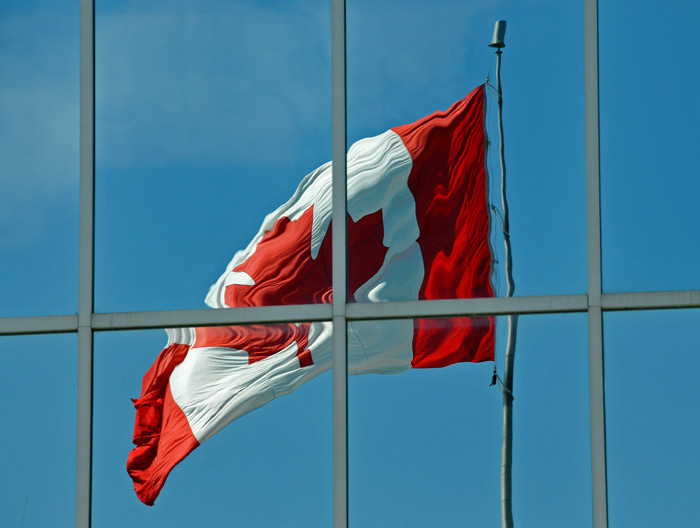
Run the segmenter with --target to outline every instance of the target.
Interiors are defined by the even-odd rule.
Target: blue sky
[[[236,251],[256,233],[264,215],[286,201],[305,174],[330,159],[330,8],[328,2],[96,1],[96,311],[117,311],[201,308],[208,289]],[[504,110],[516,295],[585,293],[587,284],[582,9],[580,1],[348,1],[348,134],[351,142],[447,107],[496,72],[489,43],[495,19],[508,20],[503,62]],[[601,176],[604,290],[609,291],[697,289],[699,164],[695,151],[700,77],[689,56],[698,45],[692,25],[700,10],[693,2],[663,3],[616,1],[600,5]],[[330,525],[331,513],[331,376],[324,375],[238,421],[204,444],[175,469],[153,509],[137,501],[125,469],[135,414],[128,398],[138,396],[141,378],[166,341],[164,331],[98,333],[95,339],[94,526],[206,525],[217,526]],[[78,2],[35,1],[0,5],[0,316],[77,313]],[[489,387],[491,363],[388,376],[368,375],[349,380],[350,519],[353,526],[494,526],[499,520],[500,392]],[[691,526],[698,517],[697,397],[691,377],[698,367],[698,310],[606,314],[605,323],[610,526]],[[591,511],[586,318],[581,314],[521,317],[515,380],[514,516],[518,526],[591,526]],[[7,412],[0,434],[0,526],[72,525],[75,468],[76,337],[64,336],[0,337],[0,399]],[[494,202],[498,203],[498,161],[494,147],[489,161]],[[498,366],[502,369],[504,320],[499,319]],[[496,139],[495,110],[489,114],[489,134]],[[501,262],[501,239],[493,238]],[[504,294],[502,269],[496,279]]]

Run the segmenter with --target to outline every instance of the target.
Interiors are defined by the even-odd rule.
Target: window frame
[[[607,485],[606,478],[603,313],[607,311],[694,308],[700,308],[700,290],[663,292],[603,293],[601,249],[598,48],[598,0],[583,0],[584,34],[584,79],[588,281],[587,294],[375,303],[347,303],[346,192],[347,111],[346,80],[346,17],[345,0],[331,0],[333,215],[333,302],[329,305],[278,306],[216,310],[183,310],[148,312],[94,313],[95,44],[95,0],[80,0],[80,145],[79,308],[77,314],[0,318],[0,335],[78,333],[77,457],[76,478],[76,527],[91,527],[93,376],[93,344],[95,331],[107,331],[192,326],[277,323],[295,321],[332,321],[334,336],[333,375],[333,515],[335,528],[344,528],[348,525],[347,322],[403,318],[560,313],[587,313],[588,331],[593,517],[594,528],[607,528]]]

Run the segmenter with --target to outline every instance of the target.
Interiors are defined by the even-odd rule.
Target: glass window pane
[[[320,0],[293,5],[264,2],[204,2],[191,0],[176,3],[160,0],[146,3],[97,1],[96,122],[96,310],[106,311],[201,308],[210,286],[226,271],[235,252],[247,248],[260,229],[265,216],[289,200],[304,176],[330,160],[330,16],[328,3]],[[257,284],[261,278],[247,267],[244,272]],[[279,299],[263,299],[264,304],[280,304]]]
[[[77,308],[78,250],[78,204],[79,76],[78,3],[45,1],[1,2],[0,7],[0,69],[2,76],[0,87],[0,267],[0,316],[44,315],[74,312]]]
[[[700,162],[697,155],[697,124],[700,119],[700,106],[696,97],[700,89],[700,78],[690,50],[697,48],[697,30],[695,22],[700,15],[700,3],[638,2],[627,0],[600,2],[600,58],[602,245],[605,291],[675,290],[700,288],[696,265],[700,260],[700,250],[696,241],[700,215],[696,200],[700,194]]]
[[[40,336],[0,337],[0,399],[3,403],[3,425],[0,429],[0,473],[2,480],[0,487],[0,526],[44,527],[49,526],[70,526],[75,524],[77,368],[77,339],[75,335],[48,335]]]
[[[327,527],[332,523],[332,476],[331,375],[322,374],[301,384],[292,394],[278,398],[240,417],[206,440],[173,469],[152,508],[140,502],[135,493],[132,481],[126,470],[127,456],[131,453],[136,411],[130,399],[139,397],[143,378],[165,344],[165,332],[158,330],[101,333],[96,335],[95,375],[93,489],[93,525],[102,527],[151,526],[157,517],[157,524],[222,526],[255,526],[266,527],[289,525],[290,519],[302,526]],[[273,339],[279,337],[282,325],[265,327],[227,327],[206,329],[213,332],[233,330],[238,337],[254,336]],[[279,363],[288,351],[253,362],[252,351],[244,365],[236,364],[235,368],[247,369]],[[245,351],[230,349],[211,359],[234,362]],[[312,364],[302,368],[320,369],[327,358],[317,355],[315,347],[311,353]],[[222,394],[241,379],[232,375],[221,387]],[[171,393],[177,395],[182,385],[173,384],[171,376]],[[198,331],[198,344],[206,336]],[[190,425],[199,423],[189,414]],[[296,326],[301,332],[309,325]],[[257,381],[264,388],[265,381]]]
[[[507,19],[508,26],[502,60],[505,145],[511,237],[517,295],[576,293],[586,291],[586,230],[583,81],[583,36],[581,2],[577,0],[538,4],[509,1],[493,5],[447,0],[432,3],[416,2],[352,0],[348,2],[348,132],[350,143],[384,133],[393,127],[416,122],[438,110],[443,111],[482,84],[488,76],[495,87],[495,51],[489,47],[496,19]],[[501,218],[500,169],[496,97],[487,89],[486,131],[490,140],[486,165],[489,176],[489,191],[483,198],[483,208],[493,205],[497,210],[491,212],[491,242],[496,262],[493,280],[497,295],[505,295],[503,235]],[[397,250],[397,232],[391,203],[381,205],[384,243],[390,253]],[[433,234],[423,234],[420,216],[435,211],[420,205],[409,176],[399,182],[413,194],[415,217],[409,215],[410,229],[431,240]],[[354,267],[367,266],[367,247],[353,260],[351,239],[350,278]],[[454,221],[439,221],[442,231],[454,229]],[[448,184],[432,194],[446,197]],[[453,290],[443,296],[466,296]],[[461,199],[451,200],[450,205],[461,205]],[[420,238],[421,257],[427,258]],[[412,169],[418,166],[411,153]],[[440,254],[451,254],[444,248]]]
[[[502,394],[497,386],[489,387],[494,363],[488,361],[479,363],[459,363],[443,368],[426,369],[416,368],[395,376],[368,374],[349,378],[350,525],[366,527],[401,526],[487,526],[500,524],[500,480],[502,429]],[[520,317],[514,370],[513,445],[513,513],[515,525],[552,527],[592,525],[591,495],[587,331],[585,315],[552,315]],[[502,377],[507,318],[497,318],[496,358],[499,372]],[[381,326],[401,321],[352,323],[350,334],[361,336],[382,331]],[[446,334],[465,326],[469,319],[431,320]],[[352,337],[349,338],[352,369]]]
[[[605,317],[605,375],[608,493],[610,527],[633,526],[640,528],[662,526],[693,526],[700,516],[700,506],[697,499],[700,482],[700,456],[697,448],[700,438],[697,425],[697,416],[700,400],[697,390],[696,376],[700,368],[700,357],[697,352],[700,339],[700,310],[661,311],[608,313]]]

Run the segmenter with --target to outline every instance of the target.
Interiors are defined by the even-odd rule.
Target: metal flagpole
[[[513,528],[512,501],[512,446],[513,374],[518,315],[509,315],[503,386],[503,429],[502,452],[501,481],[501,508],[502,528]],[[512,297],[514,290],[514,283],[512,273],[512,256],[509,231],[509,212],[506,194],[506,172],[504,152],[504,140],[502,116],[502,93],[500,72],[501,64],[502,49],[505,45],[504,40],[506,21],[496,21],[492,43],[488,46],[496,48],[497,62],[496,70],[498,105],[498,123],[500,144],[501,188],[501,194],[503,213],[503,230],[505,250],[505,270],[507,285],[507,297]]]

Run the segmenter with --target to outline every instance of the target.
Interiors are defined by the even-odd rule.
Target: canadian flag
[[[446,110],[353,144],[347,158],[348,256],[348,297],[351,302],[371,302],[484,297],[492,297],[484,119],[485,99],[483,85]],[[167,345],[143,379],[141,397],[135,400],[136,418],[132,449],[126,465],[139,499],[153,505],[171,469],[200,444],[239,417],[294,389],[332,366],[331,322],[287,324],[169,329]],[[257,235],[244,250],[238,251],[205,300],[213,308],[321,303],[332,300],[331,259],[331,163],[327,163],[305,177],[290,200],[266,217]],[[410,368],[443,367],[454,363],[493,360],[494,348],[494,319],[489,317],[448,320],[398,320],[350,325],[348,333],[348,373],[399,373]]]

